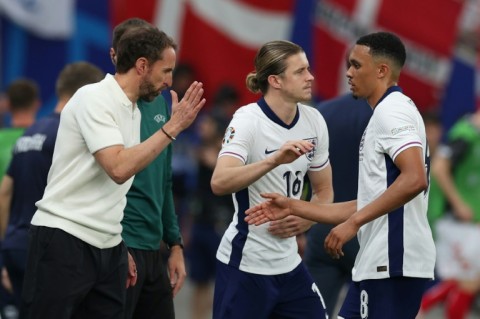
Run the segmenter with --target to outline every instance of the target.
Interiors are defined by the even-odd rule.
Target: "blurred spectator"
[[[6,94],[2,92],[0,92],[0,129],[4,127],[6,125],[5,120],[6,122],[5,116],[6,118],[6,114],[8,111],[8,107]]]
[[[26,128],[33,124],[37,112],[40,105],[40,99],[38,85],[34,81],[27,79],[18,79],[10,84],[7,90],[7,108],[11,117],[11,124],[9,128],[4,128],[0,130],[0,177],[4,174],[11,157],[12,148],[17,138],[21,136]]]
[[[215,95],[211,112],[218,119],[225,122],[220,124],[224,125],[223,126],[224,130],[228,124],[229,120],[233,117],[233,115],[238,108],[240,97],[238,90],[232,85],[228,84],[223,84],[225,85],[220,86]]]
[[[445,198],[434,174],[430,173],[429,200],[427,215],[432,232],[435,237],[435,223],[445,214]],[[441,120],[437,112],[433,111],[429,111],[422,114],[425,126],[430,155],[431,167],[435,161],[435,154],[442,140],[443,130]]]
[[[35,203],[41,199],[47,182],[47,176],[51,165],[60,117],[60,112],[76,90],[86,84],[103,80],[104,73],[94,65],[84,62],[77,62],[64,67],[58,77],[56,84],[56,91],[58,99],[54,113],[37,121],[31,126],[26,131],[16,142],[12,160],[0,186],[0,234],[3,241],[2,255],[12,283],[16,306],[20,306],[23,281],[25,272],[28,242],[28,235],[31,219],[36,210]]]
[[[437,221],[445,215],[445,198],[441,189],[434,175],[430,171],[429,197],[427,215],[429,223],[434,239],[436,239],[435,232]],[[437,112],[433,111],[423,112],[422,117],[425,124],[426,135],[429,147],[431,167],[435,161],[435,154],[442,139],[443,129],[440,118]],[[435,278],[428,286],[422,300],[421,308],[418,317],[422,319],[425,309],[430,309],[437,301],[439,295],[445,295],[445,285],[438,285],[441,281],[441,279],[436,272]]]
[[[0,129],[0,183],[3,179],[3,176],[11,159],[13,147],[16,141],[23,133],[26,128],[33,124],[37,112],[40,105],[40,100],[39,89],[37,83],[29,79],[19,79],[14,81],[7,87],[6,98],[1,104],[5,106],[9,113],[10,119],[10,127],[5,127]],[[4,285],[0,285],[0,312],[3,317],[14,318],[18,314],[11,304],[14,302],[10,293],[4,289]],[[3,266],[3,258],[0,256],[0,269],[2,269],[2,282],[5,282],[7,286],[11,286],[9,279],[8,273]],[[6,224],[4,219],[1,223]],[[10,312],[10,316],[6,312]]]
[[[445,301],[445,311],[447,319],[465,319],[470,310],[473,300],[480,290],[480,247],[478,243],[480,239],[480,229],[478,225],[480,218],[480,203],[478,199],[480,195],[480,110],[475,113],[464,117],[457,122],[448,133],[446,144],[439,147],[434,157],[432,172],[448,201],[447,216],[436,223],[437,255],[437,271],[443,281],[427,292],[424,296],[421,309],[422,314],[426,313],[434,304]]]
[[[219,196],[214,195],[210,186],[210,182],[217,159],[221,147],[225,129],[238,104],[239,95],[233,87],[226,85],[219,88],[214,99],[214,105],[201,117],[197,126],[197,133],[199,137],[199,145],[196,152],[197,168],[197,186],[195,194],[195,204],[191,207],[192,221],[189,244],[187,248],[187,255],[189,262],[189,275],[193,285],[192,307],[191,311],[193,319],[206,319],[211,315],[213,299],[213,282],[215,277],[216,259],[215,255],[222,236],[227,228],[234,210],[231,195]]]

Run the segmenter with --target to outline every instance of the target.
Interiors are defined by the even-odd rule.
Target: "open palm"
[[[278,220],[282,219],[290,215],[291,211],[288,203],[289,199],[286,197],[276,193],[263,193],[260,195],[268,200],[253,207],[252,207],[245,212],[247,216],[246,215],[245,221],[249,224],[253,224],[257,226],[265,223],[269,221]]]

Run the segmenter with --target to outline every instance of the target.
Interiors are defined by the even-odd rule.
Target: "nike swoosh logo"
[[[279,149],[268,150],[266,147],[265,152],[266,156],[267,155],[277,151]]]

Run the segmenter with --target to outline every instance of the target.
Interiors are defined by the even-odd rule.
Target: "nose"
[[[352,78],[352,74],[351,70],[352,68],[351,66],[347,68],[346,72],[346,76],[348,79]]]
[[[309,76],[307,77],[307,81],[313,81],[314,79],[314,78],[313,74],[309,71],[308,72]]]
[[[167,87],[171,87],[172,86],[173,78],[171,74],[167,76],[165,80],[165,83]]]

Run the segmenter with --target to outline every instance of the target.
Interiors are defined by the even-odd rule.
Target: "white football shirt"
[[[309,106],[298,104],[297,114],[292,124],[287,125],[279,119],[262,98],[258,102],[241,107],[235,114],[227,129],[219,156],[234,156],[243,161],[245,165],[260,161],[271,155],[289,140],[307,140],[312,142],[315,146],[313,150],[289,164],[284,164],[277,167],[246,188],[232,195],[235,209],[233,219],[222,239],[217,252],[217,259],[223,262],[246,272],[265,275],[273,275],[285,273],[294,269],[302,261],[297,251],[297,245],[295,237],[283,239],[270,235],[267,230],[268,223],[261,226],[250,226],[244,221],[246,209],[266,200],[261,197],[259,193],[274,192],[297,199],[301,196],[304,177],[308,170],[320,170],[328,166],[328,133],[325,121],[317,110]]]
[[[352,273],[354,281],[402,276],[424,278],[433,278],[433,273],[435,261],[435,248],[427,217],[428,190],[419,194],[405,205],[362,226],[357,234],[360,246]],[[403,151],[411,147],[421,147],[425,156],[426,169],[425,174],[429,174],[429,157],[424,124],[421,116],[412,100],[403,94],[399,87],[391,87],[377,105],[361,140],[359,154],[358,210],[375,200],[394,182],[400,172],[394,163],[395,158]]]

